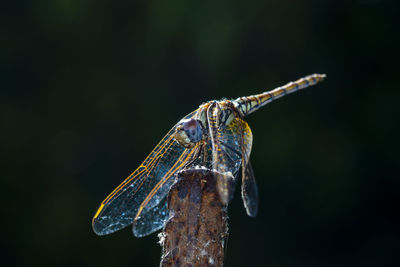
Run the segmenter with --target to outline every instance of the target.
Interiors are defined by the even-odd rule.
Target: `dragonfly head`
[[[198,120],[191,118],[193,119],[189,119],[183,120],[181,121],[176,128],[175,135],[175,140],[184,147],[189,148],[193,148],[196,144],[197,143],[203,139],[203,128],[202,123]]]

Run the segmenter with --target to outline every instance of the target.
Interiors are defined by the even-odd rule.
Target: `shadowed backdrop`
[[[400,9],[397,1],[374,0],[306,1],[275,0],[261,1],[58,1],[34,0],[2,3],[0,30],[1,45],[0,98],[1,215],[2,235],[0,241],[4,266],[158,266],[161,251],[156,234],[140,239],[134,237],[130,228],[102,237],[96,236],[91,229],[91,219],[101,201],[127,176],[137,167],[168,130],[185,115],[202,103],[214,99],[233,98],[262,92],[315,72],[329,75],[323,83],[280,99],[249,116],[247,120],[253,131],[254,141],[251,158],[260,192],[260,207],[257,219],[247,218],[238,189],[229,209],[229,236],[225,266],[387,266],[399,264],[400,232],[399,118],[399,25]]]

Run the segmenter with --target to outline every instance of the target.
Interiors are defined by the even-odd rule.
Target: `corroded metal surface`
[[[221,199],[217,189],[217,181],[220,173],[203,168],[185,170],[178,173],[176,182],[172,187],[168,196],[168,207],[170,216],[164,227],[164,231],[160,235],[160,242],[163,247],[163,253],[160,266],[164,267],[175,266],[222,266],[224,257],[224,243],[228,234],[226,205]]]

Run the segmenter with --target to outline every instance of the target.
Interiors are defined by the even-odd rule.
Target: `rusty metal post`
[[[164,227],[163,231],[160,235],[160,242],[163,249],[160,267],[181,266],[222,266],[224,259],[224,246],[228,235],[227,216],[227,205],[221,201],[217,188],[218,172],[213,171],[203,168],[194,168],[182,171],[177,175],[175,184],[171,187],[168,199],[169,218]]]

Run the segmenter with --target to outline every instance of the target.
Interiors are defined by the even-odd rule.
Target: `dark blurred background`
[[[8,266],[159,266],[160,248],[156,234],[143,238],[134,238],[130,227],[105,237],[96,236],[91,229],[91,219],[101,201],[132,171],[136,168],[163,136],[176,122],[203,102],[224,97],[232,98],[263,92],[313,72],[325,73],[329,76],[322,84],[280,99],[248,117],[254,136],[252,160],[260,192],[260,209],[257,219],[247,217],[238,193],[230,206],[230,233],[225,266],[400,266],[400,245],[399,104],[399,22],[400,10],[398,1],[358,0],[295,1],[289,0],[239,1],[108,1],[36,0],[32,1],[7,1],[1,5],[0,137],[2,174],[1,179],[1,265]]]

